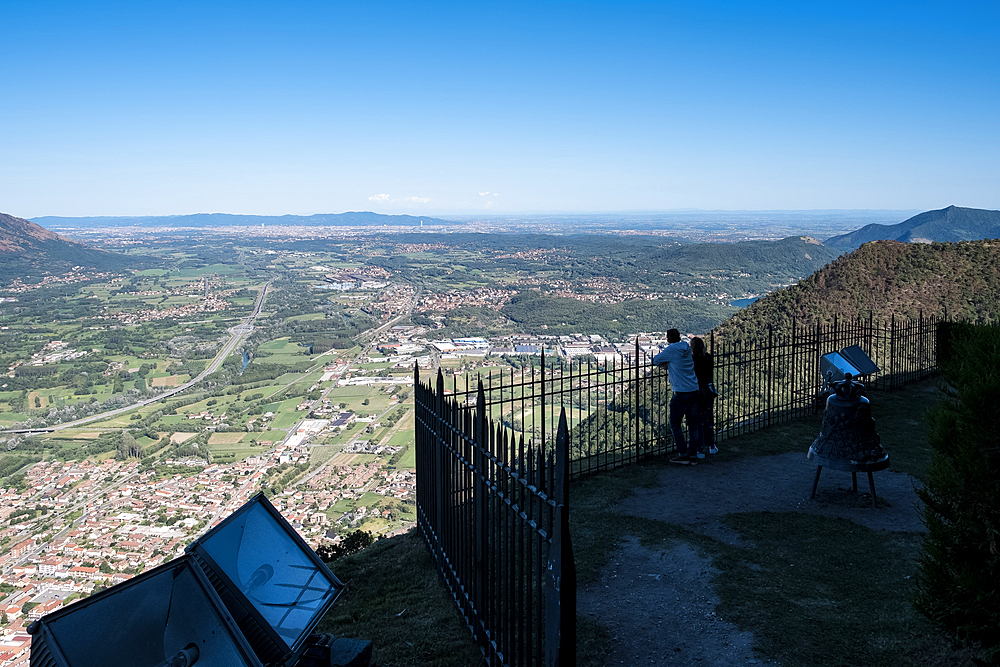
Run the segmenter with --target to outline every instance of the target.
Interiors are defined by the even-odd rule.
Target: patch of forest
[[[838,256],[839,252],[806,237],[791,237],[778,241],[683,244],[653,236],[506,234],[409,234],[405,239],[407,243],[443,246],[426,251],[432,257],[411,257],[400,253],[370,257],[369,263],[394,272],[406,279],[419,280],[447,274],[454,280],[479,272],[488,275],[500,269],[532,275],[553,274],[566,281],[607,278],[656,290],[668,289],[680,282],[714,277],[725,280],[733,292],[765,292],[777,282],[790,282],[821,268]],[[461,258],[459,267],[443,268],[441,257],[462,248],[473,256]]]
[[[716,329],[715,334],[740,339],[757,335],[771,325],[777,331],[789,330],[793,321],[810,324],[831,322],[834,318],[847,319],[872,316],[877,319],[916,317],[920,315],[992,322],[1000,318],[1000,239],[951,243],[905,243],[894,241],[877,241],[868,243],[790,287],[771,293],[737,314]]]

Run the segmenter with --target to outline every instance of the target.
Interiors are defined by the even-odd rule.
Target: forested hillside
[[[662,272],[670,271],[697,276],[706,276],[724,272],[735,275],[744,274],[759,279],[769,278],[771,282],[796,279],[823,266],[840,255],[840,251],[828,247],[809,237],[791,237],[776,241],[751,241],[732,244],[707,243],[677,246],[659,249],[650,256],[650,266]]]
[[[639,331],[665,331],[671,328],[678,328],[684,331],[702,332],[710,329],[732,311],[731,307],[718,304],[680,300],[668,302],[658,301],[629,300],[621,303],[605,305],[565,298],[552,297],[533,290],[526,290],[506,304],[501,312],[515,323],[517,331],[540,331],[547,328],[553,333],[583,332],[600,334],[614,338],[624,334]]]
[[[387,254],[372,256],[370,262],[408,279],[423,280],[443,272],[441,259],[460,249],[472,254],[449,262],[447,272],[454,279],[464,273],[474,277],[478,272],[495,273],[498,267],[531,275],[578,281],[593,278],[609,278],[654,289],[670,289],[682,280],[710,278],[723,281],[730,291],[759,293],[809,274],[836,258],[841,251],[827,247],[810,237],[791,237],[777,241],[683,244],[652,236],[505,234],[464,234],[410,234],[404,239],[409,243],[429,246],[422,255]],[[399,237],[387,237],[394,243],[404,240]]]
[[[25,219],[0,213],[0,284],[18,278],[31,282],[41,276],[59,274],[77,266],[106,271],[117,271],[138,266],[144,262],[148,263],[151,258],[136,258],[96,249],[64,238]]]
[[[752,337],[772,324],[777,331],[789,328],[793,320],[805,324],[832,321],[835,316],[841,318],[867,317],[871,312],[876,318],[927,316],[944,316],[977,320],[996,321],[1000,316],[1000,239],[952,243],[915,244],[892,241],[871,242],[833,262],[795,285],[769,294],[715,329],[716,334],[736,338]]]

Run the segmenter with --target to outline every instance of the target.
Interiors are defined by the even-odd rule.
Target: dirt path
[[[714,609],[719,600],[710,586],[713,574],[711,561],[683,542],[667,548],[647,548],[631,537],[614,554],[599,578],[578,592],[578,611],[609,629],[614,639],[607,665],[740,665],[769,663],[754,656],[752,635],[716,618]],[[740,544],[740,537],[719,521],[724,514],[749,511],[800,512],[849,519],[874,530],[922,531],[914,490],[919,482],[909,475],[887,471],[874,473],[877,494],[887,505],[871,509],[867,475],[859,475],[859,494],[853,493],[850,473],[823,469],[815,500],[809,499],[816,468],[801,453],[761,457],[742,457],[736,461],[712,462],[691,468],[682,466],[664,467],[659,473],[659,486],[638,489],[615,508],[616,513],[666,520],[730,544]]]

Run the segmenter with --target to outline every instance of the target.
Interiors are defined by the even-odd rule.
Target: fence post
[[[489,421],[486,414],[485,394],[481,377],[478,384],[477,403],[474,431],[474,478],[475,554],[475,588],[474,597],[482,608],[481,616],[487,614],[489,609],[486,572],[486,564],[488,536],[488,520],[487,516],[488,492],[486,481],[488,463],[485,454],[489,436],[487,432]],[[482,647],[488,642],[483,621],[488,619],[479,619],[474,628],[477,643]]]
[[[918,312],[919,316],[918,327],[919,325],[918,347],[918,370],[916,374],[918,378],[923,374],[919,372],[923,367],[925,362],[924,355],[924,322],[922,312],[922,308]]]
[[[544,347],[541,356],[541,371],[540,384],[541,406],[541,415],[540,419],[541,423],[541,451],[545,453],[546,435],[546,421],[545,419],[547,406],[546,405],[545,378],[546,377]]]
[[[445,414],[445,399],[444,376],[439,367],[436,382],[437,392],[435,398],[435,439],[434,454],[435,476],[437,499],[435,532],[439,541],[443,538],[442,532],[445,523],[444,518],[444,507],[446,500],[449,496],[450,484],[446,476],[445,453],[443,444],[445,440],[445,425],[441,417]],[[437,552],[439,561],[443,552],[439,548]],[[439,569],[444,565],[440,562]]]
[[[895,315],[893,314],[891,318],[890,329],[890,346],[889,357],[890,355],[889,388],[890,393],[895,389],[896,381],[896,360],[895,356],[896,342],[896,334]]]
[[[821,338],[822,327],[819,321],[817,321],[815,330],[814,343],[815,341],[814,356],[814,373],[821,373]],[[820,408],[818,401],[814,400],[812,401],[813,409],[813,413],[819,412]],[[825,380],[825,378],[820,379]]]
[[[547,566],[545,624],[545,667],[572,667],[576,665],[576,574],[569,530],[569,436],[564,407],[560,415],[555,447],[554,478],[552,497],[555,503],[552,539]]]
[[[638,462],[640,454],[640,425],[641,421],[639,418],[640,406],[645,407],[645,397],[642,396],[642,391],[643,385],[640,381],[639,375],[640,371],[640,351],[639,338],[637,335],[635,343],[635,363],[633,377],[633,386],[637,388],[634,392],[636,403],[635,413],[633,417],[635,424],[634,432],[635,436],[634,445],[635,451],[634,460]],[[628,372],[632,372],[631,364]],[[648,412],[645,419],[649,419]]]
[[[873,315],[873,311],[870,310],[868,323],[867,342],[868,346],[867,353],[870,358],[874,358],[874,334]]]
[[[773,343],[773,327],[769,323],[768,331],[767,370],[766,368],[767,378],[765,388],[765,412],[766,414],[764,422],[766,426],[772,424],[773,400],[773,367],[775,351]]]

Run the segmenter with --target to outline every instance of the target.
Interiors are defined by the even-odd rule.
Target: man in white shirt
[[[668,346],[654,356],[653,363],[658,366],[667,368],[669,382],[673,393],[670,403],[669,416],[671,429],[678,454],[671,458],[670,462],[685,465],[696,465],[699,459],[705,456],[698,451],[701,439],[698,406],[699,387],[694,368],[692,351],[688,343],[681,340],[679,331],[671,328],[667,333]],[[681,426],[682,420],[686,416],[690,437],[690,444],[686,440]]]

